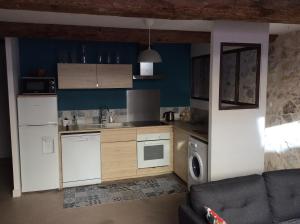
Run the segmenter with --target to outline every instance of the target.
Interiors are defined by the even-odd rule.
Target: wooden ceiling
[[[300,0],[276,0],[276,4],[271,0],[165,0],[115,0],[111,1],[105,0],[66,0],[62,1],[50,0],[0,0],[0,8],[9,9],[43,11],[90,14],[95,15],[106,15],[131,17],[196,20],[194,19],[207,20],[220,20],[218,19],[231,20],[265,22],[300,23]],[[99,41],[128,42],[147,43],[147,31],[142,29],[132,29],[84,26],[66,25],[36,24],[25,23],[0,22],[0,36],[30,37],[83,40]],[[151,41],[159,43],[205,43],[210,42],[210,32],[159,30],[152,30]],[[270,41],[276,40],[276,35],[270,35]]]
[[[40,24],[22,23],[4,22],[0,22],[0,37],[8,37],[6,36],[15,37],[38,38],[65,39],[70,40],[98,41],[109,42],[130,42],[143,44],[147,44],[148,40],[148,30],[142,29],[113,28],[103,27],[76,26],[70,25],[60,25]],[[210,43],[210,32],[175,31],[169,30],[151,30],[151,42],[156,43]],[[277,35],[270,35],[270,42],[276,39]]]
[[[106,15],[132,17],[154,18],[173,19],[182,19],[193,20],[197,19],[204,20],[233,20],[278,23],[283,23],[300,24],[300,0],[209,0],[63,0],[59,1],[55,0],[0,0],[0,8],[9,9],[19,9],[56,12],[77,13],[99,15]]]
[[[78,26],[66,25],[33,24],[26,23],[0,22],[0,37],[11,36],[21,37],[38,38],[50,38],[59,39],[80,40],[93,41],[116,42],[131,42],[145,44],[148,42],[148,30],[142,29],[113,28],[103,27]],[[157,43],[203,43],[210,42],[210,33],[208,32],[175,31],[169,30],[151,30],[151,41]]]

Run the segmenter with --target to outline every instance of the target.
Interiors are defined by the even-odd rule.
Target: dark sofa
[[[273,223],[290,224],[300,224],[300,168],[293,170],[287,170],[266,172],[261,175],[253,175],[228,179],[192,186],[188,198],[187,203],[179,207],[179,216],[180,224],[207,224],[205,217],[205,213],[204,206],[209,207],[215,211],[230,224],[269,224]]]

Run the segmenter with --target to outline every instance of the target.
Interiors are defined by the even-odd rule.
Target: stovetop
[[[134,127],[138,127],[153,126],[160,126],[167,125],[166,123],[159,121],[135,121],[134,122],[130,122]]]

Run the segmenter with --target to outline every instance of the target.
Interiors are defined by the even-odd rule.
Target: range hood
[[[141,62],[140,65],[140,75],[135,75],[134,74],[133,79],[138,80],[157,80],[162,78],[162,76],[160,75],[154,75],[153,68],[153,63],[145,62]]]

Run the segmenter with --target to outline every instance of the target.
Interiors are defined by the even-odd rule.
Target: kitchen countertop
[[[171,125],[176,128],[180,129],[184,131],[190,135],[206,142],[208,142],[208,129],[207,125],[200,123],[194,123],[176,120],[177,121],[169,122],[165,122],[167,123],[170,125]]]
[[[67,128],[62,126],[59,126],[59,133],[62,134],[80,133],[95,132],[101,132],[101,130],[106,129],[126,128],[135,128],[134,126],[130,126],[114,127],[108,127],[97,125],[92,124],[88,124],[86,125],[70,125],[67,130]]]
[[[130,128],[147,127],[151,127],[160,126],[167,127],[172,125],[170,124],[169,124],[161,122],[162,123],[154,124],[156,125],[151,125],[147,124],[143,125],[140,123],[134,124],[136,123],[122,123],[125,124],[120,126],[118,125],[113,125],[108,127],[103,125],[94,124],[80,125],[70,125],[67,130],[67,128],[60,125],[58,130],[60,134],[66,134],[81,133],[100,132],[102,131],[100,130],[113,129],[121,129]]]
[[[204,141],[208,142],[208,127],[205,125],[198,123],[193,123],[182,121],[174,121],[172,122],[162,122],[161,124],[153,125],[147,125],[143,126],[139,125],[135,125],[134,123],[126,123],[125,122],[123,126],[117,126],[119,125],[109,127],[98,125],[93,124],[81,125],[70,125],[68,129],[62,126],[59,126],[59,133],[62,134],[84,133],[97,132],[101,132],[99,131],[107,129],[134,128],[142,127],[161,126],[172,126],[176,128],[178,128],[184,131],[190,135]]]

